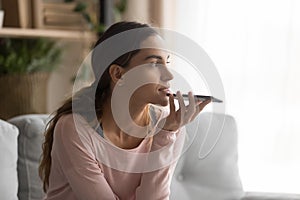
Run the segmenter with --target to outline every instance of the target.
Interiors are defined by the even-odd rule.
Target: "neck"
[[[140,126],[145,126],[149,124],[149,105],[147,104],[141,104],[139,105],[135,103],[131,102],[130,101],[129,107],[129,111],[131,119],[127,119],[128,120],[132,121],[136,124]],[[106,121],[106,120],[114,123],[115,125],[116,123],[113,116],[111,108],[111,101],[106,101],[106,102],[103,106],[103,115],[101,118],[101,122]],[[128,112],[126,106],[120,105],[120,106],[117,110],[119,111],[118,116],[120,116],[123,118],[121,119],[127,120],[124,118],[123,117],[125,112]]]
[[[104,132],[104,135],[108,138],[109,138],[111,142],[118,146],[122,148],[132,148],[138,146],[138,145],[143,139],[144,135],[140,135],[142,136],[140,138],[132,136],[124,132],[123,131],[117,124],[112,113],[110,100],[103,105],[103,114],[101,118],[102,127]],[[129,127],[132,122],[132,121],[137,125],[141,126],[145,126],[149,124],[149,110],[148,112],[149,107],[146,103],[146,105],[134,105],[130,103],[129,107],[129,112],[131,116],[131,119],[127,119],[124,115],[123,109],[124,110],[128,109],[124,106],[120,105],[120,109],[118,109],[118,117],[123,120],[127,120],[125,124]],[[145,134],[146,133],[142,133],[140,134]]]
[[[136,105],[130,104],[129,107],[129,111],[132,119],[137,125],[141,126],[145,126],[149,124],[149,106],[148,104],[144,105],[140,105],[134,104]]]

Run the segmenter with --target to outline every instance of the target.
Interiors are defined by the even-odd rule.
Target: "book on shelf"
[[[4,18],[3,27],[8,27],[27,28],[32,28],[32,1],[30,0],[1,0],[2,4],[2,8],[4,11]]]
[[[52,2],[44,2],[41,0],[33,0],[35,17],[34,22],[34,24],[36,28],[50,29],[54,29],[77,30],[88,30],[88,24],[81,13],[75,12],[74,10],[76,6],[76,2],[65,3],[59,2],[58,3]]]

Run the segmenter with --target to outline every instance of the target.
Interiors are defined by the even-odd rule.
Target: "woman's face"
[[[149,103],[164,106],[168,106],[168,96],[170,85],[169,81],[173,79],[173,76],[169,70],[170,54],[164,50],[152,48],[147,48],[145,49],[141,49],[137,54],[133,56],[129,63],[129,67],[126,67],[124,75],[126,77],[129,73],[134,71],[135,73],[131,81],[136,81],[137,88],[133,93],[129,102],[134,105],[140,105],[142,106]],[[154,46],[162,47],[162,39],[158,36],[150,36],[141,44],[142,48],[149,45]],[[144,83],[142,85],[138,80],[143,80]],[[124,85],[126,89],[126,83],[127,79]]]

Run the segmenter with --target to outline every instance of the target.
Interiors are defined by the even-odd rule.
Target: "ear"
[[[124,73],[125,70],[123,68],[116,64],[112,64],[109,69],[109,73],[111,77],[111,80],[115,83],[117,83],[120,78],[121,78]]]

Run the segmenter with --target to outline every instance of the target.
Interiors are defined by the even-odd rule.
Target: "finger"
[[[196,104],[195,108],[195,112],[192,117],[191,120],[192,122],[200,112],[201,111],[198,105],[200,104]],[[197,101],[197,103],[198,103],[198,102]]]
[[[196,106],[199,106],[203,101],[196,99],[195,102],[196,102]]]
[[[190,120],[191,118],[194,114],[196,110],[195,105],[196,105],[195,101],[195,97],[194,97],[192,92],[189,92],[188,95],[189,100],[189,104],[187,108],[187,110],[185,116],[185,122],[191,121]]]
[[[170,111],[170,115],[174,115],[176,111],[175,108],[174,98],[173,94],[170,94],[169,97],[169,103]]]
[[[200,111],[203,110],[204,107],[211,102],[211,99],[208,99],[199,104]]]
[[[179,109],[176,113],[177,117],[176,115],[177,122],[178,121],[180,122],[180,126],[182,124],[184,119],[186,108],[184,102],[183,96],[182,96],[180,91],[177,91],[176,96],[179,103]]]
[[[211,102],[211,99],[207,99],[209,100],[206,100],[202,102],[197,106],[196,107],[196,111],[193,116],[191,120],[194,120],[197,116],[204,108],[205,106]]]

